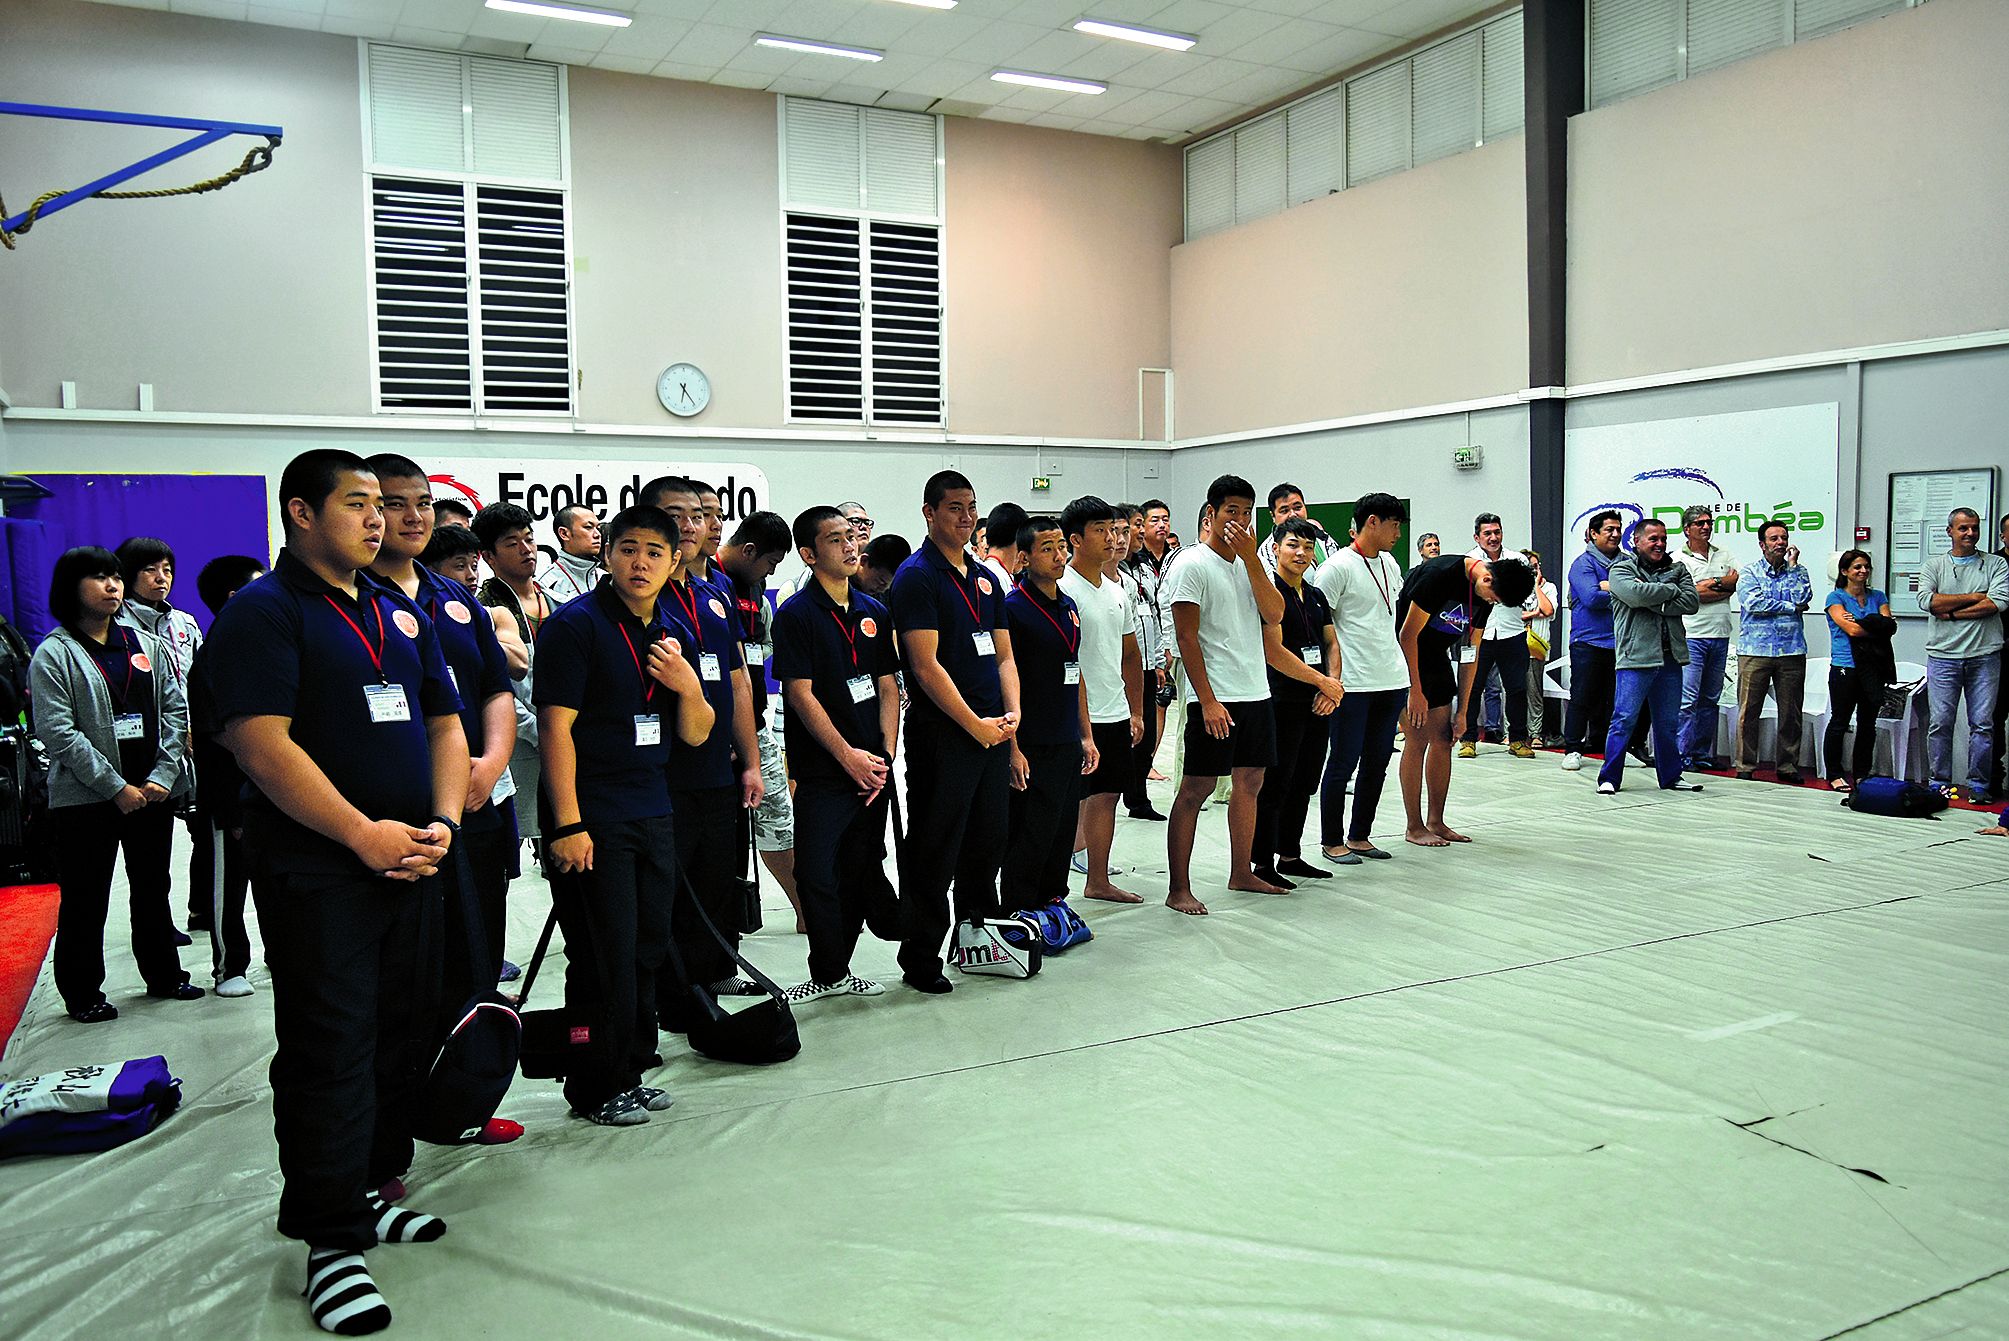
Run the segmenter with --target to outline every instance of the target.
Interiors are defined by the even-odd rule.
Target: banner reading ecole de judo
[[[475,510],[492,503],[514,503],[530,513],[538,545],[549,558],[556,553],[551,521],[559,511],[575,505],[590,508],[603,523],[633,503],[644,484],[661,475],[684,475],[718,489],[728,537],[740,518],[771,506],[769,480],[759,468],[745,462],[635,461],[599,461],[566,459],[425,458],[435,499],[459,498]]]
[[[1581,549],[1588,516],[1609,507],[1621,513],[1629,547],[1632,530],[1641,520],[1656,519],[1668,524],[1671,552],[1681,547],[1681,511],[1694,503],[1709,506],[1715,515],[1713,543],[1728,550],[1739,565],[1758,557],[1758,531],[1770,519],[1785,523],[1815,583],[1843,533],[1835,514],[1839,455],[1837,405],[1823,404],[1568,430],[1565,448],[1565,546],[1569,558]]]

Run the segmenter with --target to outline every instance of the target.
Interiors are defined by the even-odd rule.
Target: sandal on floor
[[[1835,792],[1848,793],[1854,790],[1853,785],[1845,778],[1837,778],[1830,783],[1830,789]]]

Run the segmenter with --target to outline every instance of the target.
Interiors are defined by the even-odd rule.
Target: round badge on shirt
[[[134,670],[144,673],[151,673],[151,662],[149,657],[141,652],[133,652],[129,658],[130,664]]]
[[[407,638],[416,639],[419,632],[419,625],[416,617],[408,611],[400,609],[394,612],[392,622]]]
[[[876,621],[873,617],[867,616],[861,619],[859,626],[860,633],[867,637],[875,637],[878,631]]]
[[[723,604],[717,597],[712,597],[708,603],[715,616],[723,618],[727,615]]]
[[[464,603],[454,600],[446,603],[444,607],[447,614],[457,622],[464,624],[471,622],[471,613]]]
[[[986,577],[980,575],[977,580],[979,589],[983,594],[987,595],[992,592],[992,586],[990,580]]]

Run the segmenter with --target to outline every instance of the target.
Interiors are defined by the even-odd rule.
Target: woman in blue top
[[[1831,638],[1830,713],[1824,739],[1826,770],[1834,790],[1846,792],[1871,769],[1876,736],[1875,724],[1885,685],[1894,669],[1889,644],[1895,625],[1885,592],[1868,586],[1873,563],[1865,551],[1852,549],[1841,554],[1837,567],[1839,584],[1824,600]],[[1853,717],[1857,732],[1847,773],[1841,770],[1841,751]]]

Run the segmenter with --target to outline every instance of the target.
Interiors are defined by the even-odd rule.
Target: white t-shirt
[[[1495,603],[1492,608],[1483,636],[1485,640],[1496,640],[1508,638],[1524,638],[1526,626],[1520,618],[1519,609]],[[1493,556],[1489,556],[1482,547],[1474,546],[1468,553],[1468,557],[1478,558],[1489,562],[1493,561]],[[1511,552],[1503,549],[1499,558],[1522,558],[1517,552]]]
[[[1404,576],[1396,560],[1384,551],[1369,561],[1349,544],[1319,566],[1311,577],[1330,603],[1340,652],[1342,686],[1349,692],[1376,692],[1410,687],[1407,667],[1398,642],[1394,611]]]
[[[1265,667],[1261,619],[1242,559],[1224,560],[1208,546],[1195,545],[1168,571],[1171,604],[1190,603],[1199,608],[1198,640],[1213,697],[1223,704],[1267,701],[1270,697]],[[1183,695],[1188,703],[1197,702],[1196,688],[1188,677]]]
[[[1015,584],[1014,579],[1001,561],[987,555],[981,562],[999,579],[1001,592],[1009,592]]]
[[[1122,638],[1135,630],[1134,606],[1124,586],[1105,577],[1097,587],[1070,566],[1064,569],[1059,582],[1060,589],[1076,602],[1081,624],[1081,638],[1078,654],[1083,680],[1087,687],[1090,721],[1094,723],[1128,722],[1130,715],[1122,674]]]

